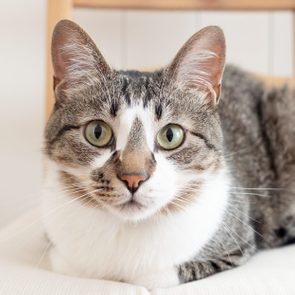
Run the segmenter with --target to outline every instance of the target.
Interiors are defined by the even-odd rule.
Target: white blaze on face
[[[154,136],[153,122],[154,120],[152,112],[147,108],[145,109],[140,105],[123,110],[120,114],[119,125],[117,132],[116,145],[116,150],[124,150],[127,144],[129,133],[130,135],[131,128],[135,119],[138,118],[142,123],[144,127],[146,140],[148,147],[152,152],[154,148]]]
[[[144,129],[146,142],[151,152],[154,148],[154,142],[155,132],[153,124],[154,124],[154,118],[153,113],[149,108],[145,108],[141,105],[137,105],[132,107],[124,109],[118,113],[117,124],[111,125],[113,131],[116,138],[116,151],[123,151],[126,147],[131,129],[133,125],[135,119],[138,118],[142,122]],[[95,158],[92,163],[92,168],[99,168],[103,166],[113,153],[110,149],[106,150],[102,150],[100,155]]]

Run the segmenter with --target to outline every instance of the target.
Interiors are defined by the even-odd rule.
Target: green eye
[[[182,128],[178,125],[174,124],[168,124],[159,131],[157,135],[157,141],[158,145],[164,149],[169,150],[175,149],[181,145],[183,143],[184,139],[184,132]]]
[[[105,146],[111,141],[112,137],[112,131],[111,127],[104,122],[102,121],[92,121],[86,126],[85,133],[85,137],[88,142],[93,145],[99,147],[103,147]]]

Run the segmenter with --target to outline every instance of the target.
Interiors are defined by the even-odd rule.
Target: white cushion
[[[10,225],[0,230],[0,294],[14,294],[33,295],[58,294],[62,295],[67,294],[73,295],[78,294],[110,294],[143,295],[147,294],[158,295],[183,295],[187,294],[210,295],[229,295],[233,294],[246,295],[258,294],[263,295],[280,294],[287,295],[295,294],[295,246],[291,246],[260,253],[252,258],[248,263],[241,267],[212,276],[206,279],[168,289],[156,289],[151,291],[139,286],[115,282],[71,277],[51,272],[47,255],[48,245],[43,231],[39,208],[26,214]]]

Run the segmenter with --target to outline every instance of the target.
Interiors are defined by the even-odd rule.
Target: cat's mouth
[[[124,210],[134,210],[138,209],[139,210],[143,208],[145,206],[143,205],[134,199],[132,197],[131,199],[127,201],[122,204],[118,205],[119,209]]]
[[[155,206],[154,202],[149,198],[139,195],[137,196],[130,196],[124,200],[119,203],[115,204],[110,204],[106,207],[111,213],[121,218],[126,221],[136,222],[141,221],[148,218],[154,214],[159,210],[158,206]]]

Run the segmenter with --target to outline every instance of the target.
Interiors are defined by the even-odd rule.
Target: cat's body
[[[241,264],[260,248],[273,247],[291,242],[295,236],[294,162],[295,156],[295,135],[292,128],[295,112],[290,93],[281,89],[270,93],[253,77],[234,67],[228,67],[224,73],[222,97],[217,109],[213,99],[219,100],[219,80],[223,67],[223,57],[211,64],[213,75],[199,71],[196,83],[192,85],[192,78],[187,79],[186,72],[191,70],[183,61],[189,53],[195,41],[204,48],[200,35],[191,39],[168,69],[154,73],[124,72],[110,72],[104,61],[84,32],[68,21],[58,27],[52,48],[58,47],[58,42],[68,45],[62,38],[70,32],[78,35],[77,43],[86,40],[87,51],[77,53],[80,60],[74,56],[60,56],[53,49],[53,56],[57,85],[56,90],[57,104],[47,127],[46,138],[46,151],[49,159],[44,196],[44,222],[49,239],[52,243],[51,254],[53,269],[67,274],[128,282],[149,287],[167,287],[205,277]],[[102,120],[112,126],[114,139],[110,139],[108,148],[96,148],[86,142],[88,129],[80,129],[88,122],[98,122],[92,120]],[[213,42],[214,54],[206,50],[190,62],[195,63],[200,58],[210,61],[223,55],[222,37],[219,30],[214,28],[205,33],[212,37],[206,46]],[[165,133],[166,139],[181,134],[177,126],[183,126],[185,136],[177,147],[161,150],[158,130],[172,123],[177,125]],[[64,75],[60,69],[69,62],[71,67]],[[169,83],[180,79],[180,89]],[[204,89],[207,85],[213,98],[204,94]],[[207,64],[202,62],[198,65],[208,71]],[[90,67],[93,60],[98,62],[96,67]],[[87,60],[87,55],[96,55],[92,60]],[[198,93],[190,90],[197,85]],[[135,198],[126,202],[131,194]],[[81,52],[85,47],[78,47]]]
[[[294,126],[295,120],[294,91],[286,86],[275,89],[268,88],[252,75],[248,74],[237,68],[229,67],[225,73],[223,83],[223,95],[219,107],[219,113],[221,118],[227,162],[232,170],[238,188],[232,190],[241,195],[250,204],[250,225],[259,233],[255,234],[257,248],[269,248],[290,243],[294,240],[295,192],[294,180],[295,174],[295,133]]]

